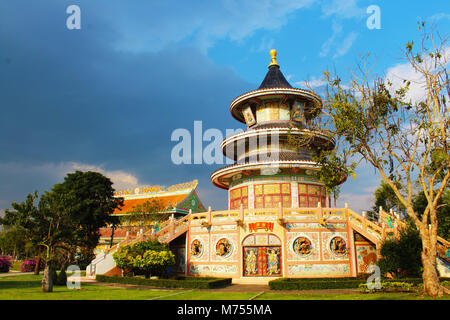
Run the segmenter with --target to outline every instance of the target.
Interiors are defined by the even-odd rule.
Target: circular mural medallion
[[[347,254],[347,245],[345,241],[342,237],[338,236],[334,237],[333,237],[330,242],[330,249],[335,255],[339,256],[343,256]]]
[[[216,255],[223,257],[226,257],[230,255],[232,251],[232,246],[229,240],[225,238],[223,238],[218,241],[216,245]]]
[[[197,257],[201,256],[201,255],[203,251],[203,247],[201,243],[198,239],[196,239],[192,241],[191,246],[191,256]]]
[[[312,249],[312,245],[310,240],[308,238],[304,237],[297,237],[293,243],[293,248],[294,252],[302,256],[306,256],[310,254],[311,254]]]

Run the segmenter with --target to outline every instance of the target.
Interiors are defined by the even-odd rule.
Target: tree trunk
[[[39,266],[40,268],[41,258],[41,246],[39,246],[38,249],[38,253],[37,257],[35,261],[36,263],[34,273],[34,275],[39,275],[40,271],[40,270]]]
[[[430,240],[430,231],[426,230],[425,232],[422,232],[422,245],[423,249],[421,254],[421,258],[423,267],[423,275],[422,275],[424,283],[424,293],[434,298],[436,297],[440,297],[444,294],[441,285],[440,287],[439,278],[436,266],[436,243]]]
[[[52,268],[52,267],[50,262],[47,262],[45,268],[43,277],[42,282],[42,288],[43,292],[52,292],[53,290]]]

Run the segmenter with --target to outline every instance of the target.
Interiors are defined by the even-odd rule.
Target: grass
[[[426,297],[421,296],[416,293],[384,293],[362,294],[333,294],[329,293],[325,294],[291,294],[269,293],[265,293],[254,300],[430,300],[428,299],[435,300],[434,299]],[[450,296],[445,296],[438,300],[450,300]]]
[[[63,286],[55,286],[53,293],[43,293],[41,287],[42,275],[23,275],[19,276],[0,277],[0,300],[146,300],[154,298],[161,300],[247,300],[257,294],[258,290],[251,292],[226,292],[219,289],[211,290],[192,290],[187,289],[179,290],[153,289],[121,288],[117,287],[101,286],[93,284],[81,284],[81,290],[71,290]],[[431,298],[421,296],[416,293],[376,293],[372,294],[354,293],[347,294],[329,293],[293,293],[267,292],[255,298],[255,300],[427,300]],[[440,299],[444,300],[450,300],[448,295]]]
[[[13,262],[12,263],[12,264],[10,268],[10,270],[19,271],[21,271],[21,267],[22,261],[15,261]]]
[[[158,300],[247,300],[256,295],[256,292],[225,292],[203,291],[198,291],[196,290],[188,292],[190,290],[186,290],[186,292],[182,294],[171,296],[166,297],[168,298],[162,298]]]
[[[81,284],[81,290],[73,290],[69,289],[64,286],[54,286],[52,293],[43,293],[41,287],[42,276],[28,275],[23,276],[18,276],[4,277],[0,278],[0,300],[145,300],[172,293],[177,291],[163,290],[143,290],[116,288],[99,286],[88,284]]]

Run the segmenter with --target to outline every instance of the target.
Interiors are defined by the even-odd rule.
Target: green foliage
[[[354,288],[358,288],[359,284],[366,281],[362,279],[354,278],[348,277],[350,278],[310,278],[312,279],[304,278],[282,278],[270,281],[269,280],[269,285],[270,289],[275,290],[301,290],[324,289],[335,289]]]
[[[334,289],[359,288],[367,283],[366,277],[369,275],[359,275],[358,277],[336,278],[280,278],[275,280],[269,281],[269,287],[273,290],[303,290],[326,289]],[[402,280],[415,285],[422,283],[423,279],[421,278],[406,278]],[[380,282],[385,283],[398,282],[398,280],[392,279],[384,279]]]
[[[65,269],[63,268],[58,274],[56,280],[57,281],[53,284],[60,286],[66,286],[67,284],[67,275]]]
[[[57,285],[58,279],[58,275],[55,267],[53,266],[51,266],[50,276],[52,280],[53,285]]]
[[[362,282],[359,286],[360,291],[364,293],[385,292],[410,292],[414,286],[414,284],[413,283],[403,282],[381,282],[380,285],[380,289],[368,289],[367,284]]]
[[[399,232],[399,237],[387,239],[382,244],[380,253],[382,257],[377,263],[383,275],[384,274],[389,273],[395,277],[414,276],[419,276],[422,272],[421,256],[422,244],[418,231],[412,226],[408,226],[407,228],[402,228]]]
[[[114,198],[114,190],[110,179],[97,172],[88,171],[86,172],[77,171],[74,173],[69,173],[64,179],[63,183],[54,185],[51,192],[47,195],[55,201],[55,206],[63,211],[70,219],[74,228],[71,242],[78,246],[96,248],[100,236],[99,229],[110,224],[119,224],[118,218],[112,215],[115,209],[123,205],[123,199],[118,198]]]
[[[149,239],[147,242],[140,242],[130,245],[121,247],[112,255],[118,268],[122,269],[126,273],[130,272],[136,275],[143,274],[147,279],[151,275],[156,275],[163,276],[167,274],[168,267],[175,264],[175,256],[167,247],[161,244],[156,240]]]
[[[381,180],[381,186],[376,189],[375,194],[375,203],[374,201],[375,208],[378,212],[380,205],[384,210],[388,211],[391,209],[399,213],[404,212],[405,208],[401,203],[391,186],[385,182]],[[396,186],[400,191],[402,188],[401,183],[395,182]]]
[[[11,204],[13,210],[6,210],[4,219],[0,219],[0,223],[11,228],[20,228],[24,231],[22,238],[31,241],[35,247],[40,246],[45,249],[43,258],[47,261],[57,260],[58,251],[63,250],[70,253],[70,259],[74,260],[75,253],[80,246],[92,251],[96,246],[100,237],[99,229],[109,224],[118,224],[118,219],[110,214],[123,204],[123,199],[113,198],[114,191],[111,180],[97,172],[84,172],[78,171],[67,175],[63,183],[54,185],[50,192],[45,192],[40,198],[37,207],[35,203],[38,198],[37,192],[28,195],[24,202]],[[68,254],[60,254],[66,257]]]
[[[211,289],[223,287],[231,285],[232,279],[230,278],[221,278],[187,277],[180,277],[177,279],[145,279],[137,277],[124,277],[112,276],[96,275],[96,281],[101,282],[110,283],[114,283],[129,284],[147,286],[169,288],[186,288],[207,289]]]

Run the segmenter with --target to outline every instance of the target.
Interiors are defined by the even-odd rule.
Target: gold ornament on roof
[[[273,50],[270,50],[271,62],[268,67],[271,67],[273,65],[279,66],[279,65],[276,60],[277,51],[275,49],[271,49]]]

